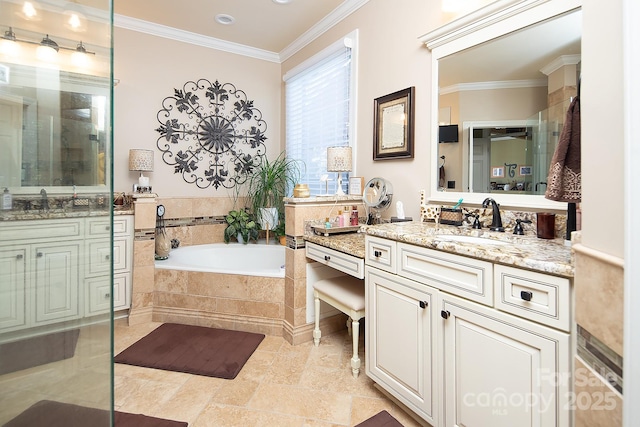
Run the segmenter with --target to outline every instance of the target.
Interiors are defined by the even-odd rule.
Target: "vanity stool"
[[[319,345],[321,334],[319,326],[320,318],[320,300],[324,301],[348,315],[347,326],[350,335],[352,335],[353,345],[353,355],[351,359],[351,364],[353,376],[357,378],[359,373],[361,361],[358,355],[359,325],[359,320],[365,316],[365,289],[364,280],[351,276],[341,276],[317,281],[313,286],[314,290],[315,308],[315,328],[313,334],[315,347]]]

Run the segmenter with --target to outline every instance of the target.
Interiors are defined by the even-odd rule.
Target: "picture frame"
[[[505,176],[505,168],[502,166],[493,166],[491,169],[491,178],[504,178]]]
[[[520,165],[519,168],[519,175],[522,176],[528,176],[532,175],[532,166],[526,165]]]
[[[405,159],[414,157],[414,116],[415,88],[414,86],[374,99],[374,127],[373,160]]]
[[[348,194],[353,195],[361,195],[363,194],[364,182],[364,178],[362,177],[350,177],[349,180]]]

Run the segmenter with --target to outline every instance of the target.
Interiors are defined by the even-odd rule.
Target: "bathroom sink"
[[[470,243],[480,245],[495,245],[499,246],[506,245],[510,245],[511,243],[505,241],[472,236],[464,235],[458,235],[440,234],[435,236],[439,239],[464,243]]]

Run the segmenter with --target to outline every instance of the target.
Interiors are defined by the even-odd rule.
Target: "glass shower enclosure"
[[[0,426],[57,426],[70,425],[111,426],[113,415],[113,367],[112,363],[113,307],[113,196],[111,172],[112,144],[112,5],[110,0],[53,1],[0,0],[0,194],[2,198],[0,216]],[[83,421],[74,425],[74,417]]]

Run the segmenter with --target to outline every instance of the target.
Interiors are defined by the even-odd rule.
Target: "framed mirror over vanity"
[[[429,202],[455,204],[461,197],[466,203],[479,204],[487,197],[493,197],[503,205],[538,209],[565,210],[567,204],[550,201],[544,198],[549,167],[571,100],[577,95],[580,70],[581,36],[581,2],[574,0],[503,0],[494,2],[483,8],[424,35],[419,39],[432,51],[431,156],[434,175],[431,181]],[[439,142],[440,126],[458,125],[458,138],[449,138],[447,142]]]

